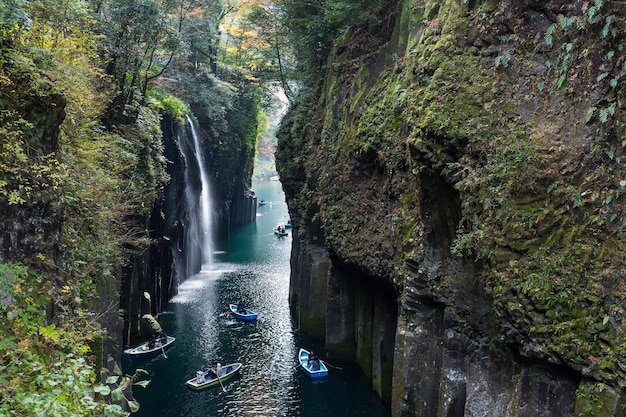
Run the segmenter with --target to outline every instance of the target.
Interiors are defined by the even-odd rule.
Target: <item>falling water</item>
[[[201,230],[200,241],[201,257],[202,261],[201,266],[202,271],[211,263],[211,243],[212,239],[211,232],[211,207],[209,182],[199,143],[199,138],[194,125],[188,115],[187,120],[191,130],[195,154],[199,170],[201,183],[201,190],[198,208],[198,213]]]

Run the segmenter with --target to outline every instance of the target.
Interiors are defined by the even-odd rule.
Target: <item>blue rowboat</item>
[[[207,371],[198,371],[195,377],[186,381],[186,385],[193,390],[199,390],[220,385],[231,378],[239,371],[242,366],[242,363],[233,363],[223,366],[222,367],[222,372],[219,378],[214,374]]]
[[[258,313],[252,311],[248,309],[246,309],[242,312],[238,311],[237,309],[237,305],[233,304],[230,304],[230,309],[233,315],[237,318],[241,320],[254,320],[258,318]]]
[[[328,375],[328,369],[322,360],[317,359],[317,363],[309,363],[309,351],[300,348],[298,357],[300,366],[307,375],[314,378],[324,377]]]
[[[156,341],[154,347],[150,348],[149,346],[149,342],[146,342],[143,344],[134,348],[124,350],[124,354],[125,353],[132,357],[140,357],[163,353],[165,349],[171,346],[174,342],[175,338],[171,336],[167,336],[167,340],[166,343],[162,344],[161,341]]]

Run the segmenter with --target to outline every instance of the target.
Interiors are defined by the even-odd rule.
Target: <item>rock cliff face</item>
[[[178,285],[201,269],[202,263],[200,225],[198,214],[197,200],[202,188],[199,169],[196,159],[191,129],[189,125],[181,125],[166,117],[162,122],[164,157],[169,161],[167,169],[170,179],[169,183],[165,185],[162,197],[155,203],[150,220],[151,237],[155,243],[144,253],[137,257],[125,272],[122,286],[121,303],[124,310],[129,312],[127,317],[124,344],[132,346],[139,336],[139,317],[150,310],[152,314],[158,314],[162,308],[178,291]],[[251,171],[243,169],[227,182],[219,181],[223,177],[229,177],[239,167],[252,166],[254,154],[248,148],[241,134],[233,127],[233,138],[214,139],[205,126],[199,139],[212,190],[211,229],[217,237],[227,235],[232,227],[253,221],[256,216],[256,197],[250,193]],[[152,295],[149,304],[143,296],[144,291]],[[227,147],[221,146],[223,142],[229,143]]]
[[[301,96],[281,124],[277,162],[294,226],[290,301],[302,330],[325,341],[329,356],[358,363],[376,391],[391,404],[393,416],[624,416],[626,368],[624,245],[626,179],[622,160],[625,144],[626,6],[621,2],[406,0],[386,3],[377,16],[377,25],[354,28],[335,43],[320,84]]]

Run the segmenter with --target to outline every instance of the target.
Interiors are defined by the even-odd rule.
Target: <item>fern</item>
[[[586,114],[585,121],[587,124],[590,121],[594,113],[597,108],[595,106],[588,109]]]
[[[544,37],[545,43],[550,47],[552,47],[553,43],[553,34],[556,29],[557,25],[553,22],[548,28]]]

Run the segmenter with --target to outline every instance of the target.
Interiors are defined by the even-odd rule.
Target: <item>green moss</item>
[[[327,75],[324,93],[310,101],[320,106],[309,112],[299,107],[303,123],[292,131],[290,149],[307,175],[299,203],[302,217],[319,219],[329,246],[339,258],[357,264],[372,274],[390,274],[388,264],[393,261],[394,273],[400,275],[406,258],[420,263],[428,271],[427,239],[424,198],[444,199],[438,194],[425,196],[419,175],[425,174],[444,179],[457,191],[462,219],[448,238],[455,239],[451,257],[431,269],[437,275],[429,284],[430,294],[451,301],[459,288],[454,263],[476,260],[477,276],[492,295],[501,325],[519,335],[514,342],[525,355],[541,358],[579,370],[586,369],[595,377],[613,382],[625,380],[625,372],[617,365],[626,358],[626,339],[618,330],[624,325],[623,232],[622,153],[623,149],[622,120],[596,123],[581,116],[581,109],[590,104],[588,96],[570,97],[565,89],[547,90],[564,74],[572,75],[573,66],[563,67],[566,45],[558,51],[548,51],[521,31],[496,37],[494,29],[506,19],[498,1],[480,2],[470,14],[464,2],[403,2],[394,37],[406,33],[408,39],[394,39],[402,49],[382,53],[371,60],[364,59],[357,68],[345,68],[345,55],[328,61],[337,65]],[[576,51],[592,48],[601,59],[618,54],[607,50],[614,34],[607,29],[605,46],[598,45],[600,26],[592,37],[563,33],[576,39]],[[581,60],[574,80],[593,89],[603,75],[589,72],[594,60]],[[624,96],[615,80],[609,90],[617,96]],[[295,172],[297,163],[288,162]]]
[[[603,383],[597,382],[587,382],[581,384],[578,389],[576,395],[576,402],[574,414],[577,417],[623,417],[625,414],[619,403],[618,395],[611,389]]]
[[[162,114],[168,116],[172,119],[177,121],[178,124],[183,125],[186,123],[185,116],[192,113],[188,104],[184,102],[180,99],[170,94],[168,94],[160,90],[152,89],[148,91],[148,102],[150,106]]]

